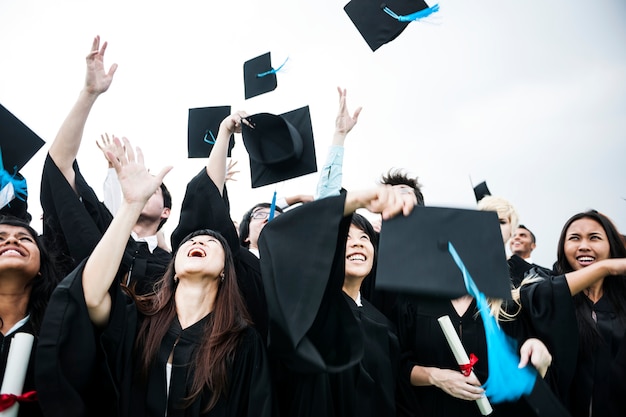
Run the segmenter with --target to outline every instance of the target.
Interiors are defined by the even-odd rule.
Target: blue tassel
[[[268,222],[272,220],[274,218],[275,214],[276,202],[276,198],[277,194],[276,191],[274,191],[272,200],[270,208],[270,214],[269,212]]]
[[[2,152],[0,147],[0,190],[4,188],[9,183],[13,183],[14,192],[16,197],[25,202],[28,195],[26,179],[18,179],[14,177],[17,175],[17,166],[14,167],[14,174],[12,175],[7,172],[4,168],[2,157]]]
[[[203,140],[207,143],[213,145],[216,143],[216,139],[212,133],[211,130],[207,129],[207,130],[205,133],[205,135]],[[211,139],[209,140],[206,135],[210,135]]]
[[[390,9],[383,3],[381,7],[383,11],[393,18],[401,22],[411,22],[417,20],[422,19],[434,13],[439,11],[439,4],[436,4],[433,6],[408,15],[398,15]]]
[[[257,78],[261,78],[271,74],[274,74],[282,69],[285,64],[288,60],[290,58],[286,57],[288,58],[276,69],[273,69],[273,68],[270,70],[256,75]]]
[[[498,325],[495,319],[490,313],[490,309],[485,295],[480,292],[451,242],[448,242],[448,250],[462,273],[467,291],[475,298],[484,325],[488,352],[488,368],[489,374],[488,379],[483,386],[490,401],[494,403],[499,403],[516,400],[532,391],[536,378],[536,373],[530,364],[521,369],[517,367],[520,359],[517,353],[516,342],[505,334]]]

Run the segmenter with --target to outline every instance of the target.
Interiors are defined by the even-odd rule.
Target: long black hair
[[[561,232],[557,250],[557,260],[554,266],[557,274],[566,274],[574,270],[567,260],[564,249],[568,229],[576,221],[582,219],[590,219],[600,224],[605,231],[610,248],[609,258],[626,258],[626,247],[622,236],[609,218],[595,210],[590,210],[585,212],[578,213],[567,220]],[[592,316],[591,306],[582,292],[573,297],[579,329],[581,344],[581,352],[588,355],[601,339]],[[602,288],[604,294],[622,322],[626,327],[626,276],[617,276],[603,280]]]
[[[30,316],[30,322],[35,334],[38,335],[46,308],[51,295],[62,277],[57,266],[56,256],[49,251],[43,241],[42,237],[27,223],[23,220],[12,216],[0,216],[0,225],[6,225],[24,228],[35,241],[40,253],[40,268],[38,274],[35,275],[28,284],[31,288],[27,309]]]

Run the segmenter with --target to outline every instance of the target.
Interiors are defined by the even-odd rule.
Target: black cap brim
[[[399,216],[383,222],[380,237],[377,277],[377,288],[449,298],[456,298],[467,293],[462,274],[448,250],[448,242],[452,243],[480,291],[491,297],[511,300],[511,292],[508,268],[497,215],[493,212],[449,208],[427,207],[416,207],[409,216]]]
[[[262,113],[250,116],[246,119],[255,127],[251,128],[244,123],[242,127],[242,134],[245,146],[250,156],[251,184],[252,189],[316,172],[317,168],[314,141],[309,107],[306,106],[277,116],[266,113]]]
[[[231,106],[217,106],[211,107],[195,108],[189,109],[188,124],[188,141],[187,145],[189,158],[206,158],[210,153],[213,147],[214,139],[217,135],[221,122],[231,114]],[[232,150],[235,145],[234,135],[231,135],[228,148],[228,155],[230,158]]]

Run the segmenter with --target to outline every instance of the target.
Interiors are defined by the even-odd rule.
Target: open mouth
[[[202,249],[198,247],[193,247],[188,253],[188,257],[204,257],[206,256],[206,252]]]
[[[7,248],[0,251],[0,256],[12,256],[10,255],[16,256],[14,255],[21,256],[25,256],[25,254],[18,250],[14,248]]]
[[[350,261],[360,261],[364,262],[366,259],[366,258],[363,254],[357,253],[349,256],[346,258]]]
[[[589,256],[580,256],[575,259],[582,265],[588,265],[594,262],[595,261],[595,257]]]

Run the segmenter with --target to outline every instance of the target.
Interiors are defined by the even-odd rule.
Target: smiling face
[[[188,240],[181,245],[176,254],[175,265],[176,276],[180,279],[190,278],[196,276],[211,278],[216,278],[222,274],[224,270],[225,258],[225,251],[221,244],[215,237],[207,235],[198,235]]]
[[[594,220],[589,218],[582,218],[573,222],[568,228],[565,235],[564,246],[564,253],[567,261],[573,270],[579,270],[599,260],[610,258],[610,245],[605,231],[601,224]]]
[[[510,248],[512,253],[517,255],[524,259],[529,258],[532,252],[536,246],[532,239],[530,232],[526,228],[518,227],[515,232],[511,240],[510,244]]]
[[[374,247],[368,234],[354,225],[351,225],[349,231],[346,244],[345,277],[363,279],[371,272],[374,260]]]
[[[38,273],[40,269],[40,252],[35,239],[25,228],[6,224],[0,224],[0,275],[12,271],[16,271],[22,274],[29,279],[35,277]]]

